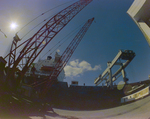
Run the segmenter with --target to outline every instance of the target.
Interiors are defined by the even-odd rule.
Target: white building
[[[129,15],[137,25],[142,32],[146,39],[150,47],[150,0],[134,0],[133,4],[131,6],[128,10],[127,12]]]

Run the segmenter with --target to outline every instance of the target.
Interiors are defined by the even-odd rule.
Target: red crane
[[[66,49],[63,53],[55,66],[55,70],[53,72],[49,77],[49,79],[53,79],[52,78],[56,79],[65,66],[72,55],[82,39],[85,34],[92,23],[94,19],[95,18],[90,18],[92,19],[89,19],[77,34]]]
[[[57,34],[73,19],[83,8],[89,4],[92,0],[79,0],[61,11],[52,17],[46,24],[41,27],[41,29],[30,38],[18,46],[17,45],[18,41],[20,41],[20,40],[16,33],[16,35],[14,38],[11,48],[10,53],[4,58],[9,57],[8,66],[7,76],[6,81],[7,83],[10,79],[12,80],[16,71],[17,67],[19,67],[21,75],[21,76],[19,79],[21,80],[24,75],[34,61],[42,51]],[[23,46],[22,50],[20,51],[18,55],[17,54],[17,49],[20,49],[18,48],[22,46]],[[45,42],[44,44],[42,43]]]

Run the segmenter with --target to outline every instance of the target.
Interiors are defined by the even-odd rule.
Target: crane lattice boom
[[[79,0],[61,11],[51,18],[46,24],[42,26],[40,30],[36,33],[29,39],[25,41],[22,45],[24,45],[23,49],[21,51],[17,57],[16,54],[16,48],[18,48],[16,45],[16,44],[20,39],[15,42],[13,42],[15,44],[15,48],[13,50],[13,46],[9,54],[9,58],[8,67],[12,69],[11,72],[8,72],[8,79],[15,73],[16,67],[21,66],[21,71],[22,77],[26,72],[37,57],[48,44],[68,23],[73,19],[73,17],[77,15],[83,8],[89,4],[92,0]],[[14,38],[14,41],[17,39],[15,38]]]
[[[56,78],[57,78],[60,73],[63,69],[72,55],[82,39],[85,34],[92,23],[94,19],[94,18],[90,19],[89,19],[82,28],[77,34],[69,45],[66,49],[61,56],[59,60],[55,66],[55,68],[54,72],[50,75],[49,79]]]

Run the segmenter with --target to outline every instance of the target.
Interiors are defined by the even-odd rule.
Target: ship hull
[[[103,86],[72,86],[68,87],[66,82],[58,82],[52,85],[48,92],[46,96],[45,101],[46,102],[53,106],[53,107],[58,108],[73,110],[93,110],[110,108],[118,106],[135,101],[136,101],[135,97],[134,96],[138,94],[136,93],[141,91],[142,93],[138,93],[141,94],[143,94],[142,96],[138,98],[137,99],[137,100],[149,95],[149,86],[150,82],[149,80],[145,80],[147,81],[133,83],[131,84],[126,84],[122,89],[118,89],[117,85],[116,87],[115,85],[113,89]],[[133,99],[131,100],[127,100],[123,102],[122,101],[123,98],[128,96],[133,97]],[[148,91],[144,93],[142,91],[146,88],[148,88]]]
[[[43,96],[38,93],[43,91],[40,89],[45,89],[45,86],[41,87],[37,87],[33,89],[33,88],[28,85],[24,84],[21,85],[17,90],[17,92],[10,92],[9,94],[14,100],[30,104],[31,106],[36,105],[48,104],[50,106],[56,108],[72,110],[95,110],[112,108],[118,106],[138,100],[149,95],[149,90],[150,80],[146,80],[144,81],[138,82],[124,85],[121,89],[116,85],[112,88],[111,88],[104,86],[82,86],[74,85],[68,86],[67,82],[58,82],[56,81],[48,90],[45,96],[41,97]],[[138,96],[140,97],[138,99],[137,95]]]

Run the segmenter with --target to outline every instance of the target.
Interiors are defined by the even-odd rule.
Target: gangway
[[[113,88],[113,82],[117,80],[117,78],[119,78],[121,76],[120,73],[122,74],[124,82],[127,83],[128,79],[126,77],[125,69],[135,56],[135,53],[131,50],[123,50],[125,51],[119,50],[118,54],[116,56],[111,62],[107,62],[107,67],[105,71],[101,74],[100,74],[98,78],[96,78],[94,82],[97,87],[101,82],[105,81],[106,85],[111,88]],[[114,66],[115,65],[120,65],[120,67],[113,75],[112,70],[112,69]],[[120,61],[122,60],[126,61],[123,63]]]

